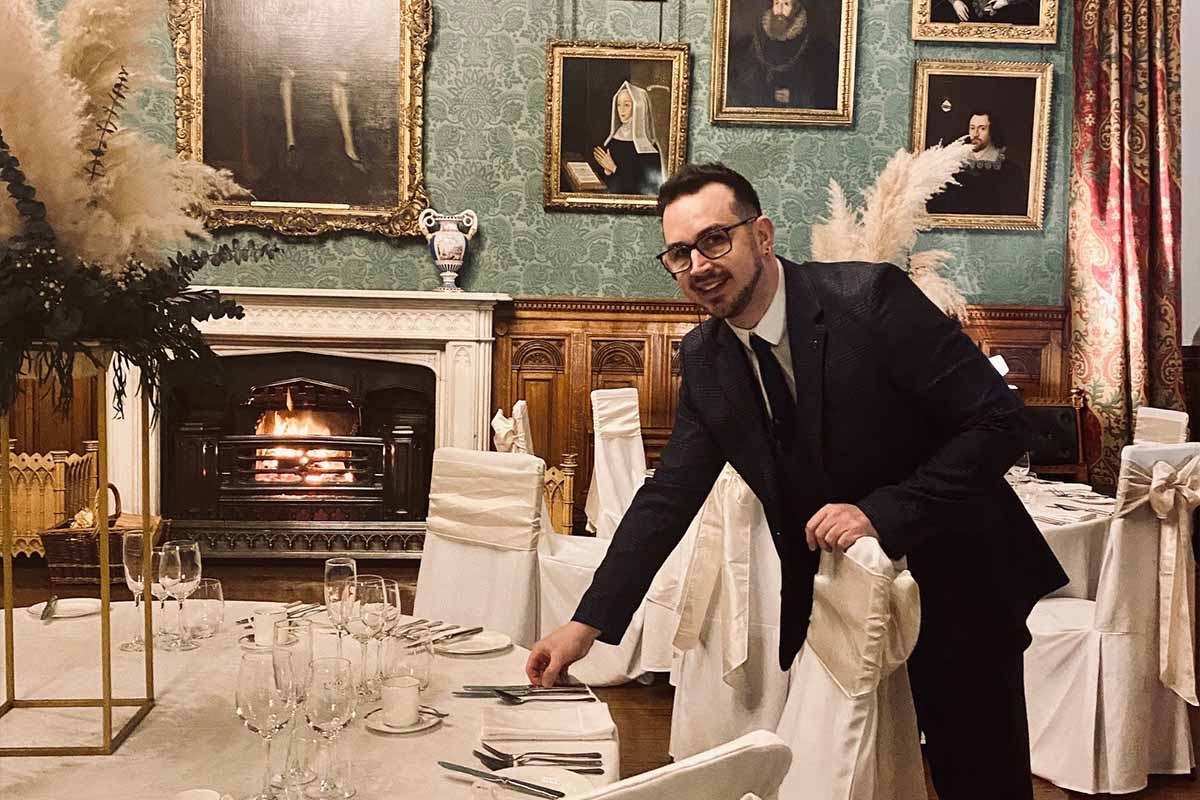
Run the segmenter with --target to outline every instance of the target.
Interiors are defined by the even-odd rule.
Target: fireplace
[[[342,356],[287,351],[265,354],[224,356],[215,372],[199,375],[183,370],[167,373],[164,382],[162,477],[164,516],[172,520],[173,531],[201,536],[212,554],[252,549],[244,533],[282,524],[292,535],[270,543],[270,549],[304,553],[330,529],[362,546],[384,549],[419,549],[420,537],[399,523],[417,523],[425,519],[433,445],[435,379],[426,367]]]
[[[424,535],[430,458],[437,446],[487,449],[490,439],[493,306],[511,298],[498,294],[227,287],[217,287],[246,308],[244,320],[211,320],[201,325],[205,338],[221,358],[221,375],[168,377],[171,388],[148,442],[151,471],[150,497],[142,497],[139,467],[142,449],[140,404],[127,402],[125,416],[109,420],[109,475],[132,511],[149,510],[171,521],[171,536],[199,539],[207,558],[322,557],[337,555],[418,559]],[[328,434],[305,433],[319,442],[290,442],[307,450],[334,449],[329,437],[353,437],[351,455],[355,480],[328,489],[322,502],[299,496],[313,493],[279,489],[286,481],[253,481],[272,488],[246,487],[246,472],[236,473],[233,467],[302,476],[319,473],[285,459],[275,466],[245,464],[272,460],[257,453],[266,440],[240,441],[236,437],[259,436],[257,422],[266,405],[286,411],[289,388],[293,410],[343,411],[359,421],[357,429],[330,427]],[[346,474],[330,465],[324,475]],[[257,365],[248,372],[236,365]]]

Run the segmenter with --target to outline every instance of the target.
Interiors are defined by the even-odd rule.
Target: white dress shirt
[[[777,288],[770,305],[756,326],[751,329],[740,328],[727,320],[727,324],[742,343],[747,353],[766,405],[770,412],[770,403],[763,385],[757,359],[750,344],[750,335],[755,334],[770,344],[772,352],[782,368],[792,399],[796,399],[796,386],[790,350],[789,338],[787,334],[785,281],[781,262],[776,257],[774,261],[778,276]]]

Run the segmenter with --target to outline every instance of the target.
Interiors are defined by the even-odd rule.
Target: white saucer
[[[442,654],[459,655],[471,655],[489,653],[503,650],[511,646],[512,641],[509,636],[501,632],[486,630],[472,636],[439,644],[434,645],[435,651]]]
[[[498,775],[518,779],[563,792],[568,796],[577,795],[592,791],[596,786],[585,776],[560,767],[546,766],[534,766],[528,765],[507,768],[497,771]]]
[[[238,640],[238,643],[241,648],[247,650],[266,650],[271,648],[264,646],[260,646],[255,640],[253,632],[242,635]]]
[[[101,613],[101,600],[94,598],[64,598],[56,601],[53,615],[51,619],[83,617]],[[27,612],[31,615],[39,618],[47,603],[41,602],[27,608]]]
[[[442,722],[442,718],[428,713],[423,710],[419,711],[419,717],[417,722],[410,726],[396,727],[389,725],[383,721],[381,707],[366,714],[364,718],[365,726],[369,729],[380,733],[391,734],[405,734],[417,732],[434,727]]]

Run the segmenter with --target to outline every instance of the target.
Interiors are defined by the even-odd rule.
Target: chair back
[[[636,388],[594,390],[591,394],[593,412],[594,444],[592,480],[595,491],[595,508],[591,508],[591,521],[598,537],[610,539],[637,491],[645,480],[646,462],[641,431],[638,392]]]
[[[1136,409],[1133,444],[1146,444],[1151,443],[1174,444],[1186,442],[1188,438],[1189,415],[1185,412],[1143,406]]]
[[[1074,390],[1070,397],[1032,397],[1026,399],[1022,415],[1032,432],[1030,444],[1030,461],[1032,470],[1039,475],[1064,475],[1078,481],[1086,481],[1087,473],[1083,450],[1083,432],[1084,399],[1081,390]]]
[[[775,797],[792,760],[791,750],[779,737],[769,731],[758,730],[712,749],[671,764],[577,796],[576,800],[661,800],[665,798],[686,798],[690,800],[742,800],[748,793],[767,800]]]

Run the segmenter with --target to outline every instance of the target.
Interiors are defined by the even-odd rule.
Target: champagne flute
[[[133,595],[135,624],[133,637],[128,641],[119,644],[119,650],[126,652],[143,652],[145,645],[140,629],[141,614],[139,612],[143,594],[143,533],[138,530],[123,533],[122,540],[122,560],[126,585]]]
[[[174,650],[183,651],[195,649],[199,646],[191,637],[184,620],[183,610],[184,600],[198,587],[201,577],[201,556],[198,542],[188,540],[177,540],[164,543],[160,580],[165,590],[178,601],[179,613],[179,630],[178,637],[168,648]]]
[[[355,716],[356,694],[353,682],[351,663],[345,658],[322,658],[313,660],[309,687],[303,705],[306,724],[322,737],[325,754],[323,776],[305,791],[306,796],[323,800],[341,800],[340,787],[330,779],[329,766],[333,758],[332,749],[339,734]]]
[[[289,667],[281,670],[271,652],[251,651],[242,653],[238,676],[236,694],[236,713],[248,729],[258,734],[263,739],[265,766],[261,793],[249,796],[246,800],[275,800],[271,785],[271,744],[273,737],[287,726],[292,717],[293,677]]]
[[[355,592],[357,610],[346,622],[348,632],[360,643],[361,649],[360,674],[361,680],[357,688],[358,694],[364,699],[378,699],[379,691],[368,669],[368,643],[377,636],[382,629],[386,619],[386,597],[382,578],[377,576],[360,576],[356,579]]]
[[[354,591],[357,568],[354,558],[340,557],[325,560],[324,569],[324,590],[327,612],[331,622],[338,631],[338,656],[341,657],[343,652],[342,640],[346,632],[346,621],[354,606]]]

